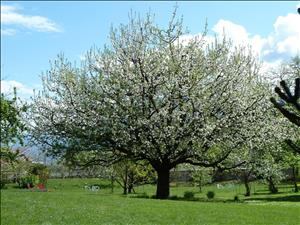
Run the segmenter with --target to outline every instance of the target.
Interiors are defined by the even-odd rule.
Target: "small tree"
[[[12,151],[10,148],[1,146],[0,153],[1,174],[0,181],[1,185],[0,186],[2,189],[8,181],[9,183],[9,176],[13,175],[14,180],[17,176],[17,165],[24,160],[27,160],[26,156],[19,151],[21,150]]]
[[[281,88],[277,86],[275,89],[275,93],[279,96],[279,102],[273,97],[270,99],[273,104],[282,114],[285,117],[291,122],[297,126],[299,130],[294,132],[299,132],[300,120],[300,101],[299,103],[300,95],[300,56],[295,56],[297,57],[292,58],[290,62],[282,64],[281,70],[277,73],[281,80],[280,84]],[[285,141],[288,146],[295,152],[300,153],[300,148],[292,139],[288,138]],[[292,85],[293,78],[295,82],[294,85],[294,92],[293,94]]]
[[[46,185],[47,183],[47,181],[49,177],[49,169],[45,165],[37,163],[34,163],[31,167],[29,173],[30,171],[30,174],[37,176],[37,183],[42,183],[40,184]]]
[[[253,165],[249,164],[252,166],[247,165],[249,166],[242,168],[239,169],[238,174],[239,179],[244,183],[245,189],[245,196],[250,196],[251,194],[251,189],[250,182],[252,177],[254,177],[254,170]]]
[[[1,126],[0,124],[1,130],[0,156],[1,166],[1,187],[3,187],[6,181],[7,172],[10,171],[15,172],[15,167],[21,160],[25,160],[27,159],[23,152],[19,149],[15,150],[12,150],[11,145],[16,143],[23,144],[23,132],[25,129],[25,125],[21,119],[21,115],[25,110],[26,108],[17,104],[16,88],[14,88],[14,95],[12,99],[7,96],[1,93],[0,98],[0,102]]]
[[[192,174],[193,183],[198,187],[199,187],[199,191],[202,192],[202,187],[212,182],[212,171],[206,168],[197,168],[197,167],[193,169]]]
[[[295,124],[299,127],[300,125],[300,114],[299,116],[300,110],[300,105],[299,101],[300,95],[300,78],[296,78],[298,79],[295,79],[295,84],[294,93],[293,95],[291,91],[284,80],[280,82],[281,88],[282,86],[283,91],[278,87],[275,88],[275,92],[277,93],[280,98],[281,101],[279,102],[276,101],[275,98],[271,98],[271,101],[278,110],[290,121]],[[288,108],[285,108],[286,103],[287,105],[288,103],[291,107]],[[295,107],[293,108],[295,109],[291,108],[292,107]]]
[[[278,190],[277,186],[279,183],[284,177],[282,170],[284,168],[282,162],[282,158],[283,154],[281,146],[276,146],[273,147],[278,149],[278,151],[274,151],[274,149],[270,148],[271,150],[266,153],[262,159],[258,160],[256,173],[258,176],[263,178],[267,182],[270,193],[274,194],[278,192]]]
[[[12,99],[10,99],[2,93],[1,94],[0,99],[1,105],[0,103],[1,109],[1,148],[4,147],[9,147],[9,145],[18,142],[23,145],[23,132],[25,129],[25,124],[22,120],[21,118],[21,114],[26,110],[26,106],[21,106],[17,104],[17,99],[16,88],[14,88],[14,95]]]
[[[297,175],[299,170],[300,164],[300,158],[299,154],[297,154],[289,149],[291,147],[285,143],[284,142],[283,147],[286,151],[283,159],[283,163],[285,166],[285,168],[293,170],[292,171],[292,181],[294,186],[294,190],[295,192],[299,192],[299,188],[297,184]],[[299,141],[295,144],[299,145]]]
[[[153,170],[150,165],[144,162],[136,163],[126,160],[128,161],[122,161],[112,165],[113,170],[115,174],[115,179],[123,189],[123,194],[125,194],[135,192],[134,190],[134,186],[137,185],[146,183],[151,182],[155,179],[155,175]]]

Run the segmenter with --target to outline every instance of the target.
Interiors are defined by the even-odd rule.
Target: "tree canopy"
[[[21,118],[21,114],[25,111],[25,107],[21,107],[17,105],[16,90],[15,88],[14,93],[14,97],[11,99],[7,98],[9,97],[1,93],[0,99],[1,103],[1,147],[5,147],[4,146],[8,147],[9,145],[10,144],[18,142],[22,144],[23,142],[23,132],[25,129],[25,124],[22,120]]]
[[[287,119],[297,127],[290,126],[290,133],[291,133],[290,137],[286,139],[286,143],[296,152],[300,153],[300,147],[295,142],[300,140],[299,130],[300,122],[300,57],[296,56],[290,60],[290,62],[283,64],[279,73],[281,79],[280,84],[281,87],[277,86],[274,90],[277,95],[279,100],[277,100],[273,97],[270,99],[273,104],[281,113]]]
[[[175,12],[166,28],[157,27],[150,14],[144,20],[133,16],[129,23],[111,31],[110,38],[111,43],[102,50],[94,49],[90,50],[81,66],[76,67],[61,55],[51,64],[51,68],[43,76],[43,91],[35,97],[29,115],[31,121],[31,135],[40,144],[44,145],[48,154],[76,159],[83,152],[87,163],[113,163],[125,158],[135,161],[144,160],[150,163],[157,173],[158,177],[156,197],[165,199],[169,194],[169,170],[180,164],[185,163],[207,167],[220,166],[232,152],[242,148],[254,134],[250,131],[251,124],[263,118],[264,111],[260,110],[265,104],[265,93],[260,91],[262,84],[259,78],[259,64],[248,49],[233,46],[226,38],[209,43],[205,37],[205,33],[186,42],[181,41],[185,33],[181,21],[176,19]]]

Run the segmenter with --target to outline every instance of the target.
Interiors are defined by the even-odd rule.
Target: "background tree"
[[[0,158],[1,156],[1,161],[4,161],[8,163],[12,166],[14,166],[14,164],[16,164],[21,160],[27,160],[27,158],[25,154],[20,151],[20,149],[17,149],[13,151],[9,148],[5,147],[1,147]]]
[[[286,117],[292,122],[298,126],[299,126],[299,114],[300,108],[299,104],[300,88],[300,59],[299,55],[294,57],[288,62],[283,62],[277,71],[273,71],[274,75],[281,80],[280,84],[282,88],[278,87],[275,88],[275,91],[280,99],[278,103],[274,98],[270,98],[275,107],[279,109],[282,114]]]
[[[282,165],[275,160],[273,159],[275,158],[269,157],[271,158],[266,158],[260,162],[259,173],[262,178],[267,182],[270,193],[274,193],[272,194],[278,193],[278,188],[277,186],[280,181],[284,178],[284,174],[282,172]]]
[[[144,162],[135,163],[127,160],[123,160],[123,161],[117,163],[111,166],[115,174],[115,179],[118,184],[123,188],[123,194],[125,194],[135,192],[134,190],[134,186],[152,182],[155,181],[155,174],[151,166],[148,164]]]
[[[22,160],[27,159],[23,152],[18,149],[16,150],[12,150],[12,145],[17,143],[23,145],[23,132],[25,129],[25,124],[22,122],[21,115],[26,109],[25,107],[17,104],[17,99],[16,88],[14,88],[13,98],[11,99],[7,96],[1,93],[0,98],[1,132],[1,145],[0,149],[1,167],[1,186],[4,186],[7,176],[7,172],[15,172],[15,168],[16,164]]]
[[[283,142],[282,132],[280,124],[272,126],[271,125],[272,118],[268,117],[268,120],[265,120],[265,124],[260,126],[264,126],[264,129],[258,134],[252,138],[248,146],[246,146],[236,155],[231,156],[232,160],[236,160],[236,157],[245,162],[240,167],[234,168],[233,172],[237,175],[238,179],[244,184],[245,188],[245,196],[251,196],[251,181],[252,181],[260,177],[266,177],[270,174],[269,170],[273,171],[271,167],[274,161],[269,162],[268,158],[274,159],[269,155],[272,154],[277,155],[281,151],[280,144]],[[276,130],[275,134],[273,129],[277,129]],[[259,123],[256,125],[259,126]]]
[[[286,173],[285,175],[283,171],[285,167],[286,168],[284,160],[284,158],[286,154],[286,149],[285,149],[282,144],[283,143],[282,139],[281,141],[274,141],[267,144],[264,148],[265,148],[263,154],[255,161],[256,165],[256,168],[255,173],[257,177],[262,178],[267,182],[268,186],[270,192],[274,194],[278,192],[278,188],[277,186],[280,182],[282,180],[286,178]]]
[[[300,95],[300,78],[296,78],[298,79],[295,79],[295,83],[294,94],[292,94],[292,92],[290,88],[289,88],[284,80],[281,81],[280,84],[283,90],[283,91],[278,87],[275,88],[275,92],[277,93],[281,100],[281,102],[277,102],[274,98],[271,98],[271,101],[278,110],[290,121],[298,126],[300,126],[300,115],[299,117],[300,109],[300,105],[299,101]],[[290,106],[288,109],[284,107],[287,103],[288,104],[295,108],[293,110]]]
[[[296,152],[291,151],[290,146],[285,143],[284,143],[282,147],[286,150],[284,155],[283,158],[283,162],[284,168],[289,169],[291,169],[292,173],[291,181],[292,180],[294,187],[294,191],[297,192],[299,191],[299,188],[297,184],[297,176],[299,176],[300,158],[299,154],[295,153]],[[299,145],[299,141],[295,143],[295,144]]]
[[[202,187],[212,182],[212,171],[207,168],[205,168],[193,167],[192,174],[192,179],[194,184],[198,187],[199,187],[199,191],[202,192]]]
[[[25,129],[25,125],[21,118],[21,114],[26,110],[26,108],[17,104],[17,102],[16,87],[14,90],[14,95],[12,99],[10,99],[2,93],[0,97],[1,104],[1,147],[7,147],[11,144],[18,142],[23,145],[23,132]]]
[[[22,152],[20,149],[14,150],[14,151],[7,147],[2,147],[1,145],[0,158],[0,162],[1,168],[0,166],[1,172],[0,170],[1,175],[0,180],[0,188],[4,188],[5,184],[11,182],[12,180],[14,181],[19,177],[20,173],[19,168],[20,168],[19,164],[23,164],[24,162],[28,161],[27,157]]]
[[[111,44],[102,51],[93,49],[87,54],[87,60],[78,69],[61,56],[52,64],[51,68],[43,77],[43,91],[34,98],[30,114],[32,136],[38,143],[43,144],[50,155],[74,157],[82,152],[94,152],[90,163],[112,163],[124,158],[134,161],[144,160],[150,163],[158,175],[156,197],[166,199],[169,195],[169,184],[170,170],[179,164],[186,163],[208,167],[217,166],[235,150],[244,144],[247,137],[249,117],[253,122],[259,113],[256,109],[264,97],[256,92],[256,87],[259,83],[258,64],[250,52],[242,48],[235,48],[224,38],[208,45],[205,41],[205,36],[193,39],[183,44],[180,37],[184,34],[181,21],[175,21],[175,12],[167,28],[163,29],[156,25],[149,14],[145,20],[133,16],[128,25],[121,25],[118,30],[113,28],[110,36]]]
[[[300,101],[299,103],[300,95],[300,59],[299,55],[291,59],[290,62],[286,62],[282,64],[278,71],[273,71],[276,77],[280,78],[280,85],[282,89],[278,86],[274,89],[279,98],[279,102],[272,96],[271,101],[273,104],[282,114],[285,117],[291,122],[299,127],[297,128],[291,127],[291,133],[293,132],[297,133],[296,140],[288,137],[285,141],[287,145],[289,145],[292,150],[296,152],[300,153],[300,149],[299,145],[295,144],[295,141],[299,139],[300,135],[299,136],[300,116]]]

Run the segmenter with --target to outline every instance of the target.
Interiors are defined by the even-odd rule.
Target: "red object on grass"
[[[45,189],[45,185],[42,183],[41,183],[37,184],[37,185],[40,190],[44,190]]]

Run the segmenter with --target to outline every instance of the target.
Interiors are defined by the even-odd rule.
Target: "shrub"
[[[27,175],[29,176],[21,177],[18,181],[19,187],[22,188],[30,188],[34,187],[35,184],[37,179],[36,176],[32,175]]]
[[[198,169],[193,171],[191,175],[192,175],[192,178],[194,185],[199,187],[199,191],[202,192],[202,187],[207,184],[212,182],[211,170],[209,170],[206,168],[204,169]]]
[[[9,182],[5,179],[1,178],[0,181],[0,189],[4,189],[6,184],[7,183]]]
[[[172,195],[174,196],[170,196],[169,199],[172,200],[178,200],[179,199],[177,195]]]
[[[144,192],[144,193],[139,194],[135,197],[138,198],[149,198],[149,196]]]
[[[234,197],[234,201],[239,201],[240,200],[238,195],[235,195]]]
[[[149,198],[153,199],[157,199],[156,196],[157,195],[153,195]]]
[[[45,165],[41,164],[33,164],[30,169],[30,173],[39,177],[37,178],[40,180],[36,181],[39,183],[46,184],[49,176],[49,171],[47,167]]]
[[[215,195],[214,191],[208,191],[206,195],[208,199],[212,199],[216,196]]]
[[[186,199],[190,199],[194,198],[194,192],[189,191],[185,191],[187,192],[184,192],[184,198]]]

